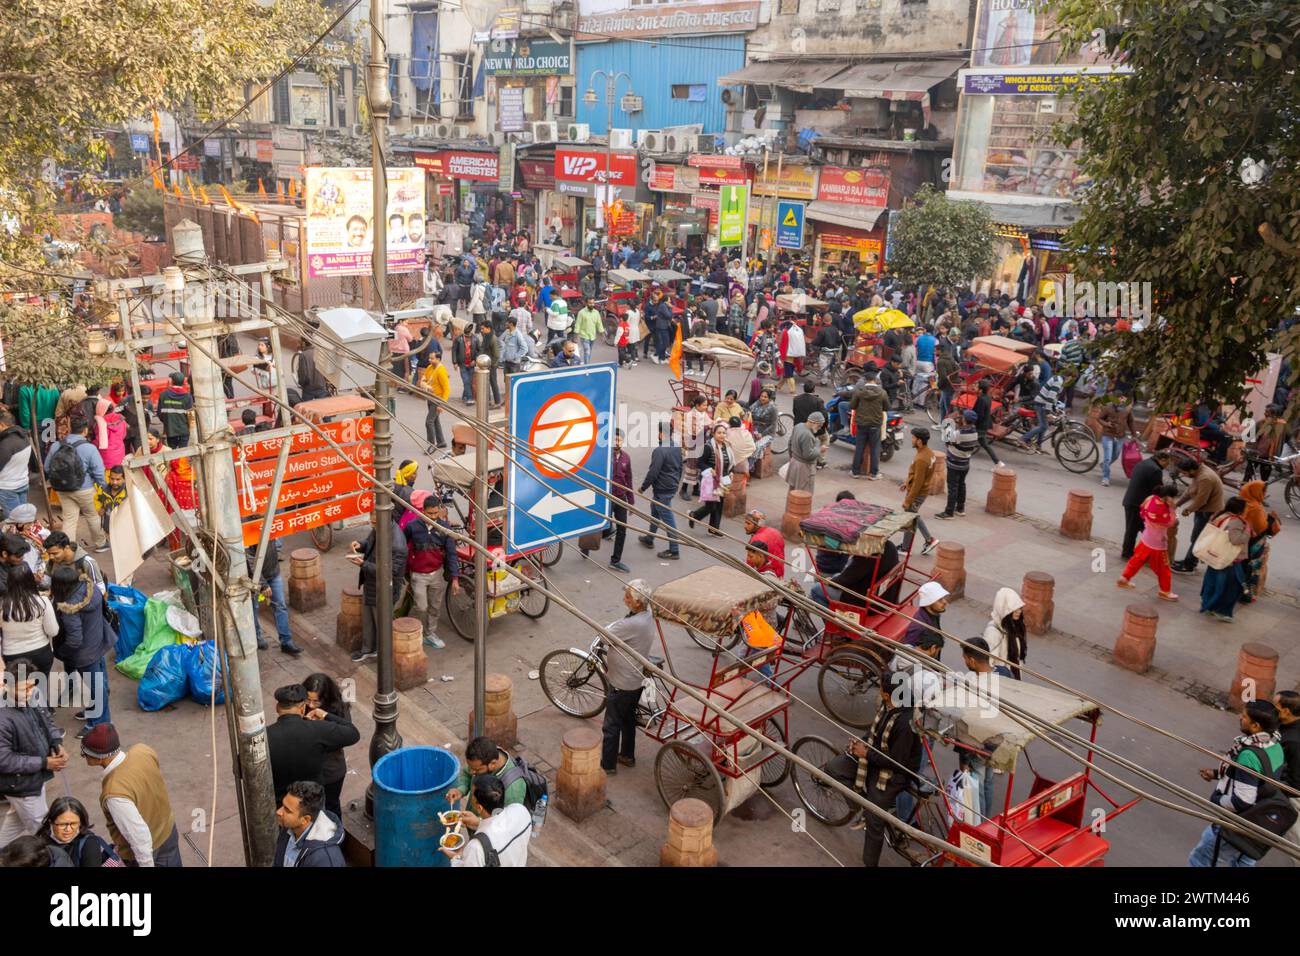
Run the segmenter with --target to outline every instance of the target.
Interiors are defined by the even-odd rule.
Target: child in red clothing
[[[1154,493],[1143,502],[1140,512],[1144,522],[1144,528],[1133,555],[1116,583],[1120,588],[1133,588],[1132,580],[1145,564],[1149,564],[1158,579],[1159,589],[1158,598],[1169,601],[1176,601],[1179,597],[1171,591],[1172,576],[1168,561],[1167,538],[1168,531],[1176,522],[1174,502],[1178,494],[1177,486],[1165,484],[1156,488]]]

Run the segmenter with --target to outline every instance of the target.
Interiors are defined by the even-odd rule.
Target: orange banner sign
[[[288,482],[350,468],[348,461],[367,468],[368,473],[373,462],[373,449],[370,443],[362,442],[343,447],[343,456],[331,449],[291,454],[286,464],[284,481]],[[269,486],[274,480],[276,457],[271,457],[248,462],[244,466],[248,480],[254,487]],[[245,476],[238,471],[241,467],[236,457],[237,478],[242,486]]]
[[[287,510],[367,489],[372,483],[365,477],[350,470],[282,484],[277,501],[277,508]],[[269,487],[254,488],[253,501],[249,501],[245,493],[241,490],[239,500],[242,517],[253,517],[264,513],[269,505]]]
[[[370,441],[373,436],[373,420],[370,416],[327,422],[319,426],[323,432],[339,445],[346,445],[361,441]],[[243,446],[246,459],[251,460],[264,458],[278,454],[283,438],[274,438],[250,442]],[[308,431],[292,436],[291,454],[326,447],[327,443],[314,432]]]
[[[371,512],[374,506],[373,492],[363,492],[304,508],[285,514],[277,513],[272,523],[271,538],[278,538]],[[263,522],[260,518],[243,523],[242,529],[245,546],[255,545],[259,539]]]

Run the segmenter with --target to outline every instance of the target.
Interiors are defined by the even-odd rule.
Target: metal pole
[[[397,730],[397,697],[394,678],[392,563],[392,500],[385,495],[376,495],[374,504],[375,522],[377,681],[373,702],[374,731],[369,748],[370,766],[403,744]],[[370,0],[370,57],[368,72],[372,135],[373,228],[372,271],[376,309],[383,316],[387,311],[386,291],[387,197],[384,140],[391,104],[387,80],[387,61],[383,32],[386,0]],[[391,414],[389,406],[390,387],[385,376],[378,376],[375,387],[374,432],[375,485],[384,486],[391,480],[392,466]],[[373,813],[373,782],[366,792],[366,811]],[[380,365],[388,363],[387,345],[380,355]]]
[[[476,477],[474,496],[475,588],[474,696],[473,700],[474,736],[480,736],[484,733],[485,719],[486,637],[488,614],[486,578],[487,570],[486,558],[488,521],[488,442],[486,436],[481,433],[476,436],[475,451]],[[484,354],[476,359],[474,375],[475,413],[479,421],[488,422],[489,376],[491,372],[491,359]]]
[[[201,447],[202,473],[214,542],[212,575],[223,575],[227,615],[214,608],[213,625],[222,632],[233,693],[237,739],[250,865],[269,867],[273,861],[277,834],[273,788],[257,657],[252,592],[246,587],[247,571],[231,444],[221,372],[212,350],[190,350],[190,363],[196,424],[204,440]],[[203,284],[187,282],[181,316],[188,336],[214,343],[224,327],[212,321],[210,302]],[[195,310],[185,307],[195,303],[203,303]]]

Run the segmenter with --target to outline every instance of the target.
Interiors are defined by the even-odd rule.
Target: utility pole
[[[368,749],[371,768],[382,757],[403,745],[396,726],[398,713],[394,674],[392,566],[392,501],[386,494],[374,495],[374,531],[376,575],[377,684],[373,702],[374,732]],[[368,66],[368,86],[372,139],[373,226],[372,269],[375,303],[382,320],[387,314],[386,288],[387,192],[384,142],[391,105],[387,74],[388,70],[384,36],[385,0],[370,0],[370,60]],[[391,412],[389,406],[390,386],[385,376],[377,375],[374,391],[374,463],[376,487],[388,485],[392,476]],[[373,814],[373,781],[366,794],[366,813]],[[386,343],[378,364],[386,368],[389,361]]]
[[[209,525],[214,536],[212,575],[221,575],[227,613],[213,607],[213,624],[224,647],[232,697],[226,706],[234,708],[237,753],[240,767],[249,866],[271,867],[277,838],[274,794],[257,657],[253,599],[254,593],[249,586],[229,423],[227,417],[221,370],[214,357],[218,352],[217,340],[224,331],[224,324],[214,321],[213,301],[204,282],[186,281],[180,307],[186,334],[204,346],[189,350],[195,420],[201,444],[202,477],[205,486]],[[206,261],[206,256],[181,259],[182,265]]]
[[[474,695],[473,701],[474,735],[479,737],[484,733],[485,721],[486,637],[489,612],[486,587],[487,575],[488,485],[488,445],[486,436],[479,435],[475,445],[476,480],[474,492],[475,590]],[[488,421],[489,376],[493,374],[489,357],[481,354],[475,361],[474,382],[476,417],[483,422]]]

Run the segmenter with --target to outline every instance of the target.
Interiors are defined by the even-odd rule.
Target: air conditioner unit
[[[536,121],[532,123],[532,133],[533,141],[537,143],[550,142],[555,142],[558,140],[557,129],[557,124],[552,121]]]
[[[492,146],[500,146],[507,142],[505,133],[497,131],[490,132],[489,138]]]
[[[523,12],[543,16],[551,14],[553,5],[552,0],[524,0],[523,7]]]
[[[368,132],[367,125],[358,123],[352,125],[352,135],[357,136],[365,136]]]
[[[432,126],[429,124],[413,124],[411,127],[411,134],[420,138],[426,138],[432,136]]]
[[[716,137],[712,134],[697,134],[695,137],[694,147],[691,151],[695,153],[704,154],[714,154],[718,152],[716,141]]]
[[[615,149],[623,149],[630,148],[633,142],[632,131],[629,129],[612,128],[609,132],[609,147]]]
[[[647,142],[653,138],[661,138],[661,133],[659,130],[647,129],[639,129],[636,134],[636,145],[639,147],[647,147]]]
[[[680,153],[693,151],[695,137],[677,133],[672,133],[663,135],[663,151],[670,153]]]
[[[507,142],[518,144],[529,144],[533,142],[533,134],[528,131],[522,131],[520,132],[512,132],[505,134]]]
[[[551,16],[552,27],[556,30],[561,32],[574,30],[576,27],[576,18],[574,9],[560,9],[552,11]]]
[[[590,138],[590,128],[588,124],[575,123],[567,124],[565,135],[565,139],[569,142],[587,142]]]
[[[438,139],[447,139],[453,137],[453,124],[449,123],[437,123],[432,126],[432,137]]]
[[[456,125],[453,127],[452,138],[459,139],[466,139],[470,137],[471,133],[469,126],[460,125]]]

